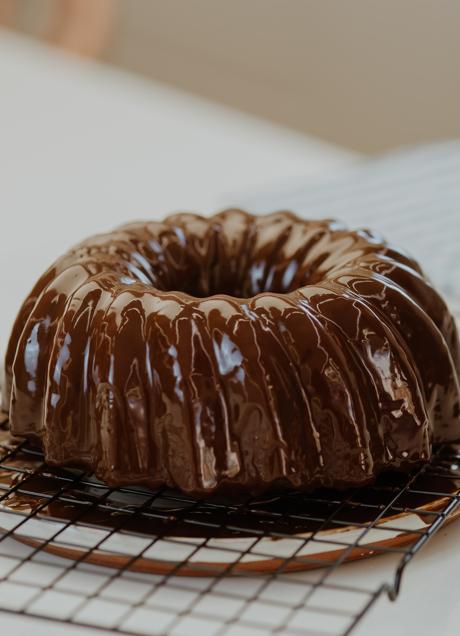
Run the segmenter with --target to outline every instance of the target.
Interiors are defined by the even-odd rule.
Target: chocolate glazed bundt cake
[[[341,488],[369,483],[384,469],[405,469],[429,458],[433,442],[460,439],[459,378],[459,344],[455,324],[443,301],[411,258],[366,230],[350,231],[334,221],[305,221],[288,212],[256,217],[239,210],[228,210],[209,218],[183,212],[159,222],[138,222],[92,238],[71,249],[42,276],[18,313],[7,351],[3,404],[8,408],[12,433],[39,443],[49,464],[83,466],[111,486],[141,484],[154,488],[168,486],[199,495],[216,492],[252,493],[289,488],[308,490],[321,486]]]

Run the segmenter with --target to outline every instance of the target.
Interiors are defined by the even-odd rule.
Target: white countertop
[[[180,209],[210,211],[225,202],[225,194],[304,175],[306,179],[337,168],[353,160],[353,154],[271,124],[154,83],[120,73],[92,63],[74,60],[6,32],[0,32],[0,231],[2,246],[0,253],[0,283],[4,300],[0,317],[0,350],[4,350],[9,328],[21,300],[46,266],[71,244],[92,233],[134,218],[155,217]],[[358,636],[402,636],[408,634],[448,636],[459,633],[460,603],[457,598],[456,573],[460,560],[455,544],[460,528],[458,523],[442,530],[409,566],[398,601],[390,607],[385,599],[380,599],[355,632]],[[20,634],[33,630],[35,634],[89,634],[92,630],[0,613],[0,624],[3,633]],[[390,579],[395,560],[387,556],[341,567],[339,576],[357,582]],[[239,204],[233,196],[228,205]]]

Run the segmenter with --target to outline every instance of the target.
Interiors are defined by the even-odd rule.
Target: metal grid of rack
[[[132,634],[147,634],[256,636],[269,633],[292,635],[347,635],[384,590],[396,597],[404,567],[425,542],[456,509],[460,500],[460,445],[438,447],[431,462],[408,475],[387,474],[371,486],[341,493],[330,491],[230,502],[215,498],[195,499],[170,491],[151,492],[137,488],[110,489],[81,472],[49,468],[38,453],[23,443],[13,443],[7,438],[1,443],[0,474],[0,610]],[[377,553],[396,554],[400,558],[394,582],[353,586],[343,576],[336,577],[339,566],[351,558],[370,556]],[[409,516],[420,524],[405,523]]]

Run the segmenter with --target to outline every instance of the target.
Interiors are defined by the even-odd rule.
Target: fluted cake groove
[[[175,214],[160,222],[137,222],[89,239],[72,248],[43,274],[19,311],[6,354],[3,405],[8,410],[12,433],[40,445],[49,464],[83,467],[111,486],[139,484],[154,488],[171,487],[199,496],[219,492],[255,494],[292,488],[306,491],[321,486],[342,488],[370,483],[385,469],[404,470],[429,459],[433,443],[460,439],[459,342],[455,323],[447,307],[414,260],[368,230],[351,231],[335,221],[304,220],[287,211],[257,217],[240,210],[227,210],[208,218],[189,213]]]

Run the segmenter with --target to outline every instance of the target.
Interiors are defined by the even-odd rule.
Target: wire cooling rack
[[[260,636],[267,634],[342,636],[349,634],[383,591],[395,598],[405,565],[447,518],[455,516],[460,499],[460,445],[438,447],[431,462],[408,475],[387,474],[374,485],[341,493],[323,490],[307,495],[294,493],[281,497],[230,502],[219,499],[195,499],[170,491],[154,492],[136,488],[110,489],[81,472],[53,469],[43,463],[41,455],[23,442],[14,442],[4,431],[0,447],[0,610],[128,634],[146,634]],[[400,555],[399,565],[393,583],[356,586],[334,576],[339,566],[349,559],[389,553]]]

